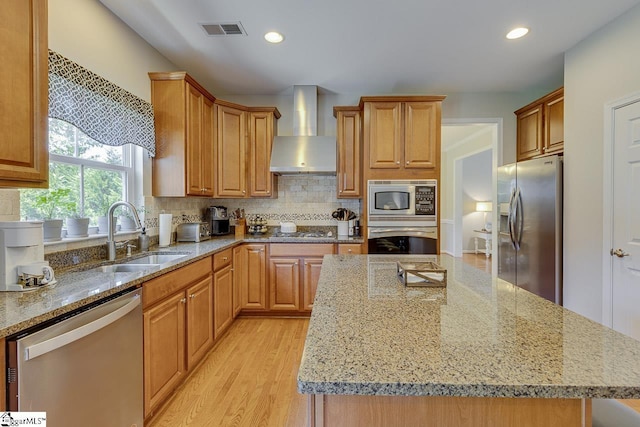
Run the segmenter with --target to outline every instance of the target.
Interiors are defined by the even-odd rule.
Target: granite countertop
[[[307,394],[385,395],[568,398],[640,398],[640,342],[621,334],[539,297],[445,255],[431,258],[447,269],[447,288],[404,287],[397,278],[395,260],[400,259],[427,259],[431,256],[358,255],[354,256],[327,255],[324,259],[298,377],[298,391]]]
[[[174,244],[167,248],[153,249],[148,253],[179,253],[185,256],[174,261],[163,264],[162,268],[136,272],[118,273],[105,273],[87,269],[100,264],[87,265],[78,269],[60,273],[56,272],[57,283],[52,286],[39,288],[29,292],[0,292],[0,338],[14,334],[112,295],[141,286],[146,281],[186,265],[192,262],[244,242],[265,243],[278,242],[301,243],[360,243],[364,241],[362,237],[344,238],[276,238],[269,235],[257,236],[247,235],[243,238],[236,239],[232,234],[215,238],[199,243],[184,243]],[[126,262],[144,254],[137,254],[132,259],[118,260],[116,262]]]

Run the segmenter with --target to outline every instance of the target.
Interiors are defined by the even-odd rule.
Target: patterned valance
[[[93,139],[105,145],[120,146],[129,143],[144,147],[155,157],[155,136],[153,110],[152,105],[94,73],[55,52],[49,50],[49,117],[59,119],[71,123]]]

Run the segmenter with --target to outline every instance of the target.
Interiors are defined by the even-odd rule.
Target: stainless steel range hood
[[[294,90],[294,101],[293,136],[278,136],[274,137],[271,159],[270,171],[279,174],[298,174],[302,173],[315,174],[336,174],[336,137],[317,136],[317,87],[310,85],[295,85]]]

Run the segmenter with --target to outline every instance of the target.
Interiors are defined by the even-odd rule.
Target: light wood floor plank
[[[297,427],[306,425],[307,405],[306,397],[297,393],[296,379],[309,319],[276,319],[240,318],[235,321],[226,335],[207,356],[203,362],[166,405],[163,411],[152,420],[149,427],[212,427],[216,426],[249,427],[261,426],[268,427]]]

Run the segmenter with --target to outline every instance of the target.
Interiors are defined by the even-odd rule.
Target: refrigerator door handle
[[[516,250],[519,248],[516,246],[516,241],[514,237],[515,231],[515,210],[514,206],[515,194],[516,194],[515,189],[512,189],[510,197],[509,206],[508,221],[509,235],[512,247]]]
[[[519,186],[516,190],[515,201],[516,208],[515,211],[515,220],[516,240],[517,250],[519,250],[521,244],[524,220],[523,215],[522,201],[521,194]]]

